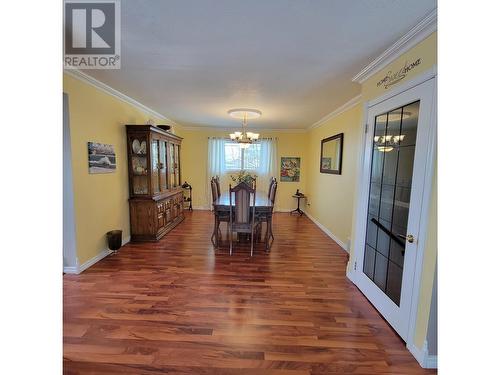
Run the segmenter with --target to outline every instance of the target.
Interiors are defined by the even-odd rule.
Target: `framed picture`
[[[329,170],[333,168],[331,168],[332,162],[332,158],[330,157],[323,157],[321,160],[321,169],[327,169]]]
[[[116,169],[116,157],[113,145],[99,143],[93,142],[88,142],[88,157],[89,173],[92,174],[113,173]]]
[[[281,157],[280,170],[280,182],[300,182],[300,157]]]

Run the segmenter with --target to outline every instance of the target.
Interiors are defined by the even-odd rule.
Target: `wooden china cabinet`
[[[127,139],[129,178],[131,241],[157,241],[183,220],[183,190],[181,186],[180,165],[180,147],[182,138],[151,125],[126,125],[127,133]]]

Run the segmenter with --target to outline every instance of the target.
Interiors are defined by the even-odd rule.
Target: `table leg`
[[[297,200],[297,208],[291,211],[290,214],[294,214],[292,213],[297,212],[301,217],[304,213],[300,208],[300,199],[302,198],[296,198]]]

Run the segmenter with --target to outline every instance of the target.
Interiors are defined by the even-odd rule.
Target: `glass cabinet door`
[[[173,143],[168,143],[169,147],[169,153],[168,151],[169,161],[169,187],[173,189],[176,185],[175,176],[175,170],[176,166],[175,159],[175,148]]]
[[[129,143],[131,158],[131,187],[133,195],[149,195],[148,170],[148,161],[147,142],[146,137],[136,136],[134,135],[129,138]]]
[[[174,154],[175,160],[174,170],[175,176],[175,187],[180,186],[180,173],[179,156],[179,152],[180,150],[179,145],[175,144],[174,147],[175,156]]]
[[[168,188],[167,171],[167,142],[162,140],[160,140],[159,147],[160,145],[159,152],[159,156],[160,160],[159,167],[160,189],[162,192],[167,190]]]
[[[153,193],[159,193],[160,189],[159,171],[160,167],[159,150],[159,140],[153,138],[151,146],[151,160],[152,168],[151,172],[152,186]]]

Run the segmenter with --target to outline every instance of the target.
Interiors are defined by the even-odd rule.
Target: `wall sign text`
[[[377,82],[377,87],[384,86],[385,89],[395,84],[405,78],[409,71],[421,64],[421,57],[411,63],[405,62],[404,66],[397,71],[393,72],[392,70],[387,72],[386,76],[384,78]]]

